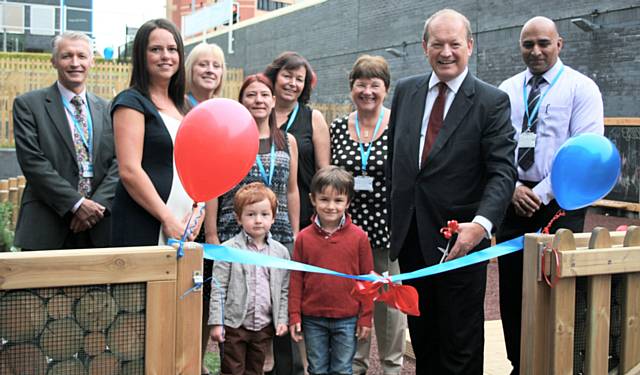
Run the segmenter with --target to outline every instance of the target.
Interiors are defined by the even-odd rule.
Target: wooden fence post
[[[17,217],[18,212],[17,208],[19,204],[18,197],[18,182],[17,178],[9,178],[9,201],[12,205],[12,215],[10,229],[14,231],[17,223]]]
[[[606,374],[608,370],[609,338],[610,322],[611,286],[611,274],[589,276],[587,286],[587,310],[589,311],[586,322],[586,341],[585,372],[589,374]],[[597,227],[593,229],[589,243],[589,249],[595,249],[610,248],[612,244],[611,238],[609,232],[606,228]]]
[[[624,274],[622,289],[623,287],[623,307],[621,324],[622,328],[622,340],[620,366],[621,373],[626,374],[632,374],[635,366],[640,367],[640,281],[640,272]],[[640,246],[640,227],[632,226],[628,228],[624,241],[624,247],[636,246]]]
[[[573,375],[573,352],[575,321],[575,287],[576,283],[575,278],[558,279],[556,284],[551,290],[551,323],[553,326],[553,335],[551,338],[551,368],[549,373],[556,375]],[[552,247],[558,251],[576,250],[575,240],[572,231],[565,229],[561,229],[556,232]],[[558,270],[555,267],[555,257],[550,253],[551,263],[551,279]]]
[[[547,348],[549,344],[549,308],[548,304],[550,292],[550,288],[545,283],[538,280],[540,274],[539,262],[540,258],[539,243],[550,243],[554,237],[548,235],[526,234],[524,239],[523,270],[523,294],[521,328],[521,345],[520,362],[521,374],[532,375],[544,374],[548,372],[549,360]]]
[[[177,264],[176,314],[176,368],[175,373],[179,375],[194,375],[201,374],[201,348],[202,294],[202,289],[192,290],[189,294],[185,295],[194,285],[194,276],[197,271],[201,277],[203,273],[203,247],[195,243],[184,243],[184,256],[178,259]]]
[[[7,179],[4,179],[0,180],[0,203],[9,201],[9,188],[8,181]]]

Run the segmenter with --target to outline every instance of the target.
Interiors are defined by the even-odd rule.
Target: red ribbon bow
[[[447,226],[440,229],[440,233],[448,240],[453,236],[453,234],[457,232],[459,227],[457,220],[450,220],[448,221],[447,222]]]
[[[359,301],[363,303],[378,301],[386,303],[390,307],[397,309],[406,314],[416,316],[420,316],[418,304],[418,294],[415,288],[411,286],[396,284],[386,278],[382,281],[371,282],[367,281],[356,281],[356,285],[351,292],[351,295]],[[380,293],[380,288],[385,284],[388,286],[387,290]]]

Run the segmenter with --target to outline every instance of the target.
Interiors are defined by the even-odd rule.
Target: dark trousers
[[[77,233],[74,233],[70,230],[61,248],[52,247],[47,249],[41,249],[44,250],[69,249],[81,249],[92,248],[97,247],[94,245],[88,230]],[[21,251],[35,251],[39,249],[32,249],[22,248]]]
[[[259,331],[251,331],[242,327],[236,328],[225,326],[225,338],[221,368],[221,374],[241,375],[245,374],[250,375],[261,375],[263,371],[263,366],[267,349],[271,339],[274,335],[274,328],[271,324]]]
[[[271,374],[278,375],[304,375],[304,367],[298,344],[292,340],[289,333],[282,336],[275,336],[273,340],[274,362],[274,367]]]
[[[483,371],[484,327],[484,300],[486,285],[486,262],[432,276],[403,281],[404,285],[410,285],[418,290],[420,317],[408,316],[408,323],[413,350],[416,355],[416,374],[432,374],[481,375]],[[417,227],[414,219],[399,257],[399,261],[401,272],[410,272],[426,266],[418,244]]]
[[[512,374],[519,374],[521,323],[523,263],[523,252],[519,251],[498,258],[499,273],[500,310],[508,358],[513,366]],[[538,211],[530,218],[518,216],[512,204],[509,206],[504,220],[497,233],[496,238],[498,243],[520,236],[526,233],[534,233],[547,225],[560,208],[555,200],[546,205],[542,205]],[[583,231],[586,209],[566,211],[566,215],[555,221],[550,230],[552,234],[560,228],[569,229],[575,233]]]

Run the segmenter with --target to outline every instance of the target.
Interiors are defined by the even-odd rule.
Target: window
[[[257,9],[265,11],[271,11],[279,9],[289,5],[289,4],[277,1],[269,0],[258,0],[257,3]]]
[[[47,6],[40,6],[32,5],[30,8],[30,33],[34,35],[55,35],[55,7]]]

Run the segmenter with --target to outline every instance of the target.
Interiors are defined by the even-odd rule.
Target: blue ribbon
[[[355,119],[355,128],[358,139],[358,142],[361,155],[361,166],[363,175],[366,175],[366,170],[372,146],[374,142],[375,137],[378,132],[384,117],[384,109],[381,109],[380,114],[374,129],[373,135],[369,144],[366,150],[364,149],[363,142],[361,139],[359,123],[358,117],[358,113],[356,110]]]
[[[543,100],[546,96],[550,90],[555,84],[563,73],[565,67],[562,65],[559,72],[558,72],[542,95],[537,102],[532,112],[529,114],[528,102],[527,85],[527,81],[526,77],[524,78],[523,89],[523,93],[524,105],[525,113],[527,117],[527,131],[530,131],[532,124],[531,119],[537,116],[538,111],[541,104]]]
[[[195,98],[190,92],[187,96],[188,96],[188,99],[193,107],[197,106],[200,102],[197,100]]]
[[[270,151],[270,155],[269,159],[270,161],[269,170],[269,174],[266,173],[263,163],[261,159],[260,154],[256,155],[256,163],[262,178],[266,186],[271,187],[271,185],[274,173],[276,161],[275,152],[276,154],[275,145],[275,141],[272,139]]]
[[[360,275],[350,275],[319,267],[245,250],[220,245],[208,244],[201,244],[204,249],[204,258],[216,261],[222,261],[298,271],[319,273],[358,280],[375,282],[384,280],[380,276],[372,274]],[[433,275],[468,266],[521,250],[524,245],[524,235],[451,261],[427,267],[408,273],[391,276],[390,281],[395,282]],[[181,242],[171,238],[169,244]]]
[[[290,115],[288,122],[285,128],[285,132],[288,132],[290,128],[294,122],[296,117],[299,110],[299,104],[300,103],[296,102],[295,106],[291,114]]]

